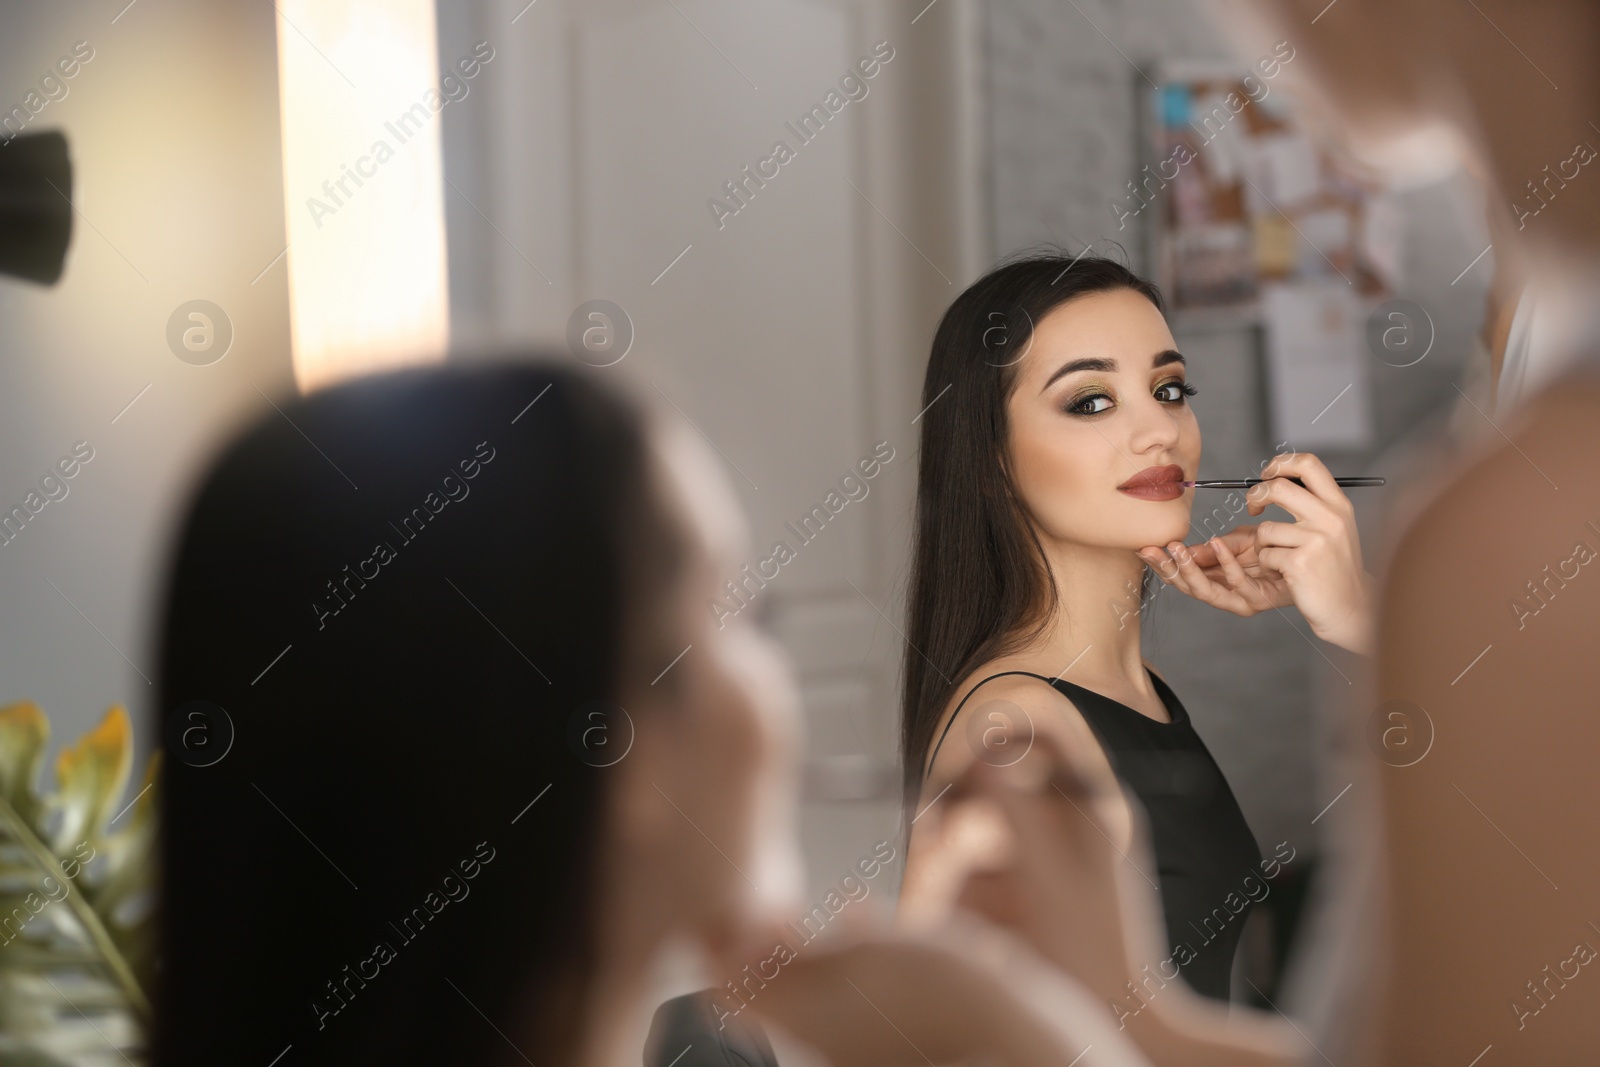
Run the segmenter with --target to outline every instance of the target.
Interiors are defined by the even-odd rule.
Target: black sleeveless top
[[[1169,960],[1151,961],[1150,972],[1168,981],[1180,973],[1197,993],[1219,1000],[1228,1000],[1231,968],[1242,927],[1253,903],[1245,888],[1247,875],[1260,882],[1260,850],[1227,782],[1175,694],[1154,672],[1149,675],[1172,721],[1162,724],[1126,705],[1075,684],[1022,671],[1005,671],[982,680],[961,700],[963,705],[983,682],[1006,675],[1025,674],[1048,682],[1070,699],[1093,730],[1120,781],[1144,806],[1157,867],[1156,878],[1164,912]],[[960,712],[959,704],[933,750],[934,757]]]

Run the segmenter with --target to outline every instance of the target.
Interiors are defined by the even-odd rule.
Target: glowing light
[[[448,298],[442,192],[439,77],[433,0],[277,0],[279,77],[293,366],[302,393],[362,373],[443,359],[448,336]]]

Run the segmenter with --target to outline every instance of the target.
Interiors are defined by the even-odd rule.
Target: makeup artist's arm
[[[833,1067],[920,1067],[924,1064],[984,1063],[1005,1067],[1151,1067],[1150,1061],[1079,992],[1060,996],[1062,977],[1012,936],[965,921],[934,931],[864,934],[836,948],[805,948],[764,987],[750,1010],[824,1054]]]
[[[910,831],[897,907],[897,922],[912,927],[938,924],[949,914],[976,864],[982,864],[1001,834],[993,824],[954,815],[949,798],[961,795],[972,777],[985,769],[962,719],[952,725],[948,742],[939,748],[915,807],[917,814]],[[1106,845],[1119,856],[1130,848],[1135,834],[1135,815],[1121,789],[1115,787],[1115,774],[1099,741],[1072,701],[1044,680],[1022,674],[995,678],[984,685],[984,700],[1008,703],[1021,711],[1031,736],[1011,739],[1026,746],[1023,756],[1007,770],[1014,774],[1040,774],[1066,758],[1093,781],[1113,784],[1096,795],[1096,817]],[[1043,922],[1018,930],[1039,950],[1109,1001],[1122,994],[1124,945],[1118,924],[1098,922],[1075,929],[1069,916],[1056,923]],[[1081,914],[1107,917],[1117,911],[1116,887],[1110,877],[1087,882],[1083,890],[1097,895],[1073,894],[1071,907]],[[969,699],[963,714],[976,716],[982,706]],[[1048,947],[1043,943],[1065,928],[1070,935]],[[1066,847],[1046,842],[1043,847]]]
[[[1154,869],[1142,813],[1134,813],[1129,841],[1117,845],[1115,822],[1133,810],[1112,775],[1069,760],[1051,737],[1040,737],[1022,762],[1004,769],[974,764],[953,789],[934,841],[929,841],[929,863],[965,873],[958,904],[1008,928],[1087,988],[1105,1013],[1104,1021],[1133,1042],[1159,1067],[1301,1067],[1311,1050],[1284,1020],[1248,1009],[1216,1007],[1175,979],[1137,999],[1128,984],[1145,977],[1143,963],[1161,958],[1162,923],[1155,890],[1140,872]]]
[[[1510,441],[1446,483],[1405,532],[1386,568],[1379,627],[1377,699],[1404,701],[1425,711],[1438,737],[1424,757],[1410,766],[1381,768],[1385,848],[1393,904],[1390,977],[1377,1024],[1384,1063],[1469,1062],[1491,1044],[1530,1064],[1593,1061],[1594,1012],[1576,1011],[1579,978],[1558,985],[1546,975],[1574,975],[1600,942],[1588,903],[1600,896],[1600,854],[1587,831],[1600,823],[1600,723],[1595,651],[1600,648],[1600,428],[1600,383],[1560,382],[1539,396],[1505,429]]]
[[[1246,508],[1251,515],[1260,515],[1270,503],[1287,510],[1297,521],[1245,524],[1193,547],[1176,543],[1141,550],[1140,555],[1166,583],[1203,602],[1245,617],[1293,603],[1319,638],[1355,653],[1372,653],[1372,580],[1364,568],[1353,504],[1319,458],[1309,453],[1290,453],[1275,457],[1262,473],[1268,480],[1246,491]],[[1299,477],[1304,487],[1289,479]]]
[[[836,1067],[882,1067],[981,1060],[1016,1067],[1060,1067],[1093,1046],[1078,1067],[1151,1067],[1146,1057],[1117,1027],[1106,1002],[1055,970],[1054,961],[1022,931],[971,927],[950,906],[967,871],[939,861],[945,786],[955,787],[963,769],[977,762],[973,746],[962,742],[964,721],[954,725],[952,742],[941,747],[933,764],[908,847],[894,933],[857,931],[853,941],[800,951],[764,988],[751,1009],[828,1055]],[[1014,702],[1035,726],[1035,740],[1049,736],[1053,751],[1070,745],[1105,778],[1115,777],[1088,725],[1064,697],[1040,680],[1015,676],[995,679],[985,687],[986,697]],[[1121,942],[1113,936],[1104,940],[1076,939],[1072,960],[1083,966],[1106,963],[1099,973],[1109,979],[1121,956]],[[1121,791],[1100,802],[1102,824],[1124,844],[1131,830]],[[772,942],[757,940],[746,955],[771,956]],[[745,960],[729,957],[720,970],[737,974]],[[1115,887],[1106,881],[1104,907],[1113,910]]]

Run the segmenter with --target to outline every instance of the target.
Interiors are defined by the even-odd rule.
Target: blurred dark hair
[[[933,340],[923,388],[917,491],[903,671],[901,749],[908,810],[920,792],[923,768],[938,721],[958,682],[985,662],[1018,649],[1042,633],[1058,605],[1053,577],[1036,534],[1020,506],[1006,461],[1009,433],[1006,405],[1037,322],[1056,307],[1085,294],[1125,289],[1140,293],[1165,313],[1159,289],[1116,261],[1096,256],[1071,257],[1055,250],[1026,253],[995,268],[961,293],[943,315]]]
[[[231,444],[205,475],[187,513],[169,572],[161,634],[159,704],[168,743],[162,774],[162,944],[154,1048],[156,1064],[269,1063],[292,1044],[292,1063],[476,1064],[572,1062],[593,962],[601,775],[571,742],[573,715],[589,701],[617,699],[628,619],[679,574],[684,544],[667,523],[651,477],[642,408],[577,369],[529,361],[392,373],[280,402]],[[237,733],[223,759],[184,733],[192,700],[220,704]]]

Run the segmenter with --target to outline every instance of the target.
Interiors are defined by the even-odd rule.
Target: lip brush
[[[1231,489],[1246,488],[1276,479],[1249,478],[1234,480],[1204,480],[1200,481],[1188,480],[1180,483],[1186,487],[1217,489]],[[1374,487],[1386,485],[1386,480],[1381,477],[1342,477],[1334,479],[1337,485],[1344,488],[1359,487]],[[1304,483],[1299,477],[1292,477],[1287,479],[1304,488]]]

